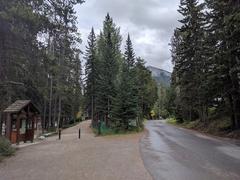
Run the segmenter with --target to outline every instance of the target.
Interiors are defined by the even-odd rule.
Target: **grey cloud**
[[[142,57],[146,60],[148,65],[153,65],[170,71],[172,70],[171,57],[168,44],[173,33],[174,28],[178,25],[178,21],[177,21],[180,17],[177,11],[179,0],[173,0],[169,1],[163,0],[88,0],[82,5],[77,7],[76,9],[79,21],[79,27],[82,34],[82,38],[84,42],[86,42],[87,36],[92,25],[98,33],[102,26],[102,22],[107,12],[112,16],[116,24],[121,27],[121,32],[125,40],[128,32],[130,33],[133,41],[135,50],[137,55]],[[124,39],[123,44],[126,43]]]

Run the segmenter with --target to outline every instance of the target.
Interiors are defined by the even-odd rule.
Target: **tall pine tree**
[[[117,88],[117,94],[113,104],[113,119],[115,123],[116,128],[118,129],[129,130],[129,126],[131,122],[132,122],[136,123],[137,117],[137,96],[136,92],[135,75],[134,66],[135,68],[135,56],[130,37],[130,35],[129,34],[126,43],[124,57],[120,74],[120,78],[118,87]]]
[[[97,54],[99,62],[99,67],[97,85],[98,90],[97,97],[97,104],[96,106],[98,114],[98,118],[105,122],[107,127],[110,127],[113,122],[111,122],[111,116],[112,106],[113,100],[116,95],[116,89],[117,77],[119,69],[119,65],[121,61],[121,53],[120,49],[121,41],[120,30],[115,24],[108,13],[103,24],[103,31],[98,38]]]
[[[182,25],[179,29],[175,31],[175,38],[177,47],[172,48],[176,53],[174,61],[175,64],[174,73],[177,77],[177,81],[176,82],[179,90],[178,95],[180,104],[179,104],[184,119],[193,120],[194,116],[201,113],[200,112],[206,111],[206,106],[203,110],[201,106],[203,105],[201,97],[202,89],[198,86],[201,82],[202,75],[204,71],[202,68],[204,63],[202,62],[203,58],[203,36],[204,32],[203,27],[204,25],[203,4],[199,4],[197,0],[181,0],[178,12],[183,15],[183,19],[179,21]]]
[[[96,50],[97,42],[95,34],[93,27],[88,38],[88,44],[86,48],[86,52],[85,56],[86,62],[85,70],[86,78],[86,90],[85,95],[86,99],[86,103],[88,111],[91,115],[92,121],[92,125],[96,127],[96,123],[94,117],[95,108],[96,94],[97,89],[96,84],[98,74],[97,69],[97,54]]]

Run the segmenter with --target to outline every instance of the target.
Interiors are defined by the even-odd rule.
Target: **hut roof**
[[[28,105],[31,104],[34,110],[38,112],[40,111],[32,104],[30,100],[18,100],[16,101],[3,111],[3,112],[12,113],[16,113],[20,111]]]

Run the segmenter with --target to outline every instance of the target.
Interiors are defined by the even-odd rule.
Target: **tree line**
[[[188,122],[198,119],[205,125],[209,124],[212,118],[219,119],[223,117],[229,118],[232,129],[240,129],[240,43],[240,0],[205,0],[202,4],[197,0],[181,0],[178,12],[182,15],[182,19],[180,20],[181,26],[175,29],[171,42],[172,50],[172,58],[174,66],[171,89],[168,94],[170,95],[167,107],[171,114],[174,114],[179,122]]]
[[[145,66],[144,60],[135,55],[130,35],[128,35],[125,46],[125,51],[123,54],[121,51],[122,36],[120,34],[120,28],[116,26],[109,14],[107,14],[103,23],[103,28],[97,36],[95,34],[94,29],[92,29],[88,39],[87,49],[85,54],[86,64],[86,73],[85,102],[87,111],[92,120],[92,126],[97,127],[101,122],[107,128],[117,131],[126,131],[130,130],[134,127],[139,129],[143,128],[143,122],[144,118],[148,118],[151,110],[157,98],[157,87],[155,82],[152,78],[150,73]]]
[[[76,115],[82,102],[81,61],[79,56],[81,52],[78,46],[81,41],[78,30],[76,26],[76,14],[74,10],[75,5],[83,3],[83,0],[11,0],[1,0],[0,13],[0,106],[0,118],[3,110],[17,99],[29,99],[38,107],[41,112],[44,128],[53,128],[56,124],[60,124],[64,121],[70,122]]]
[[[84,3],[84,0],[33,0],[29,1],[21,0],[11,0],[13,1],[2,0],[0,10],[0,123],[3,117],[3,110],[16,100],[23,99],[29,99],[37,106],[41,113],[43,127],[48,130],[55,127],[75,120],[78,113],[83,114],[86,110],[89,115],[93,117],[93,125],[95,125],[99,119],[106,124],[106,127],[118,129],[130,129],[131,123],[138,127],[143,127],[143,118],[147,117],[156,98],[155,88],[157,87],[151,77],[151,73],[146,69],[144,60],[135,56],[131,40],[129,35],[127,40],[125,53],[121,52],[122,37],[120,34],[120,28],[116,26],[111,17],[108,14],[103,24],[103,29],[98,36],[95,36],[94,30],[91,31],[88,41],[87,51],[84,55],[87,62],[85,68],[87,76],[83,76],[80,55],[84,53],[79,48],[81,40],[77,25],[76,13],[74,9],[75,5]]]

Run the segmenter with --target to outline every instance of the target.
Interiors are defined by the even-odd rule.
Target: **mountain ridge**
[[[147,68],[152,74],[152,76],[155,80],[159,86],[169,87],[171,82],[171,75],[172,73],[163,69],[158,68],[153,66],[147,66]]]

